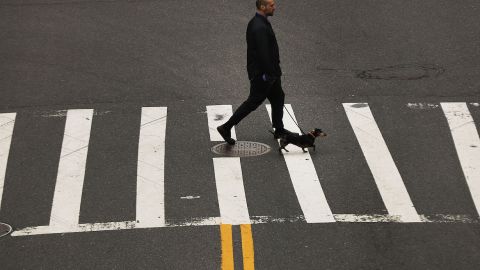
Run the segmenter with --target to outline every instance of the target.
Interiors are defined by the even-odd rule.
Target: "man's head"
[[[274,0],[256,0],[256,3],[257,11],[263,15],[267,17],[269,16],[273,16],[274,14],[275,8],[275,4]]]

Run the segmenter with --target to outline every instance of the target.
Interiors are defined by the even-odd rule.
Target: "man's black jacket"
[[[250,21],[247,27],[246,37],[247,43],[247,68],[249,79],[251,80],[266,73],[268,78],[280,77],[282,74],[280,67],[279,49],[274,32],[270,23],[267,18],[257,13]]]

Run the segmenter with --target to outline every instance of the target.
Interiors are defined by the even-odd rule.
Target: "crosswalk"
[[[342,103],[343,115],[363,155],[363,159],[369,170],[385,210],[379,213],[338,213],[334,211],[337,198],[329,195],[329,182],[320,177],[318,158],[322,153],[303,153],[301,149],[291,145],[287,146],[289,153],[283,153],[283,162],[278,161],[276,166],[285,166],[300,212],[283,216],[253,214],[256,206],[250,201],[261,194],[252,194],[246,188],[244,159],[237,157],[222,157],[211,154],[211,169],[216,190],[209,194],[215,194],[218,207],[218,216],[192,216],[184,219],[172,218],[166,208],[169,195],[167,169],[168,158],[175,156],[176,152],[168,151],[169,130],[176,128],[167,121],[172,116],[167,107],[142,107],[137,136],[131,143],[138,144],[138,152],[130,154],[136,156],[136,184],[133,220],[113,221],[106,220],[90,223],[81,223],[82,203],[84,195],[88,158],[98,153],[91,147],[92,125],[96,117],[107,117],[115,114],[98,114],[92,109],[72,109],[59,116],[64,118],[63,140],[60,147],[55,182],[51,194],[50,213],[37,213],[49,216],[47,224],[16,226],[15,216],[11,214],[17,203],[13,198],[28,200],[30,194],[7,194],[11,192],[20,193],[23,187],[19,186],[12,171],[20,170],[18,164],[12,164],[12,139],[29,130],[17,129],[17,122],[27,119],[17,117],[17,113],[0,113],[0,219],[7,217],[6,221],[16,227],[13,236],[60,233],[187,226],[203,226],[225,224],[250,224],[295,222],[318,223],[351,222],[452,222],[477,223],[480,204],[480,140],[472,109],[478,111],[478,103],[454,102],[444,102],[437,104],[408,103],[404,108],[409,110],[418,109],[420,115],[425,110],[436,110],[436,121],[449,128],[442,131],[449,140],[443,142],[456,150],[449,155],[455,156],[464,179],[467,192],[461,193],[465,197],[471,197],[473,211],[462,213],[451,213],[447,210],[441,213],[426,213],[415,206],[419,199],[411,184],[406,183],[397,157],[392,154],[392,147],[384,136],[385,131],[378,125],[373,105],[366,103]],[[209,105],[205,107],[206,116],[196,129],[205,130],[205,148],[223,141],[215,129],[223,123],[232,115],[233,109],[232,105]],[[298,132],[296,116],[303,111],[287,103],[286,107],[294,119],[285,114],[284,123],[287,129]],[[261,111],[267,112],[262,117],[271,118],[271,107],[267,105]],[[232,130],[232,137],[241,140],[250,138],[240,138],[237,130]],[[190,198],[193,205],[200,196],[185,196],[181,198]],[[268,156],[279,156],[278,151],[271,151]],[[193,165],[195,162],[195,153],[190,153]],[[190,170],[196,170],[195,166],[190,166]],[[277,148],[272,140],[271,147]]]

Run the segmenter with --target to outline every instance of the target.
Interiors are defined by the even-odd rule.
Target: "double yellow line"
[[[221,224],[220,227],[221,235],[222,257],[222,270],[233,270],[234,268],[233,242],[232,237],[232,224]],[[251,224],[240,224],[242,245],[243,262],[244,270],[254,270],[254,252],[253,239],[251,227]]]

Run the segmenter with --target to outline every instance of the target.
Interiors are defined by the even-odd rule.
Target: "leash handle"
[[[285,109],[289,115],[290,117],[296,125],[300,130],[302,134],[302,135],[306,134],[301,128],[295,120],[288,110],[285,105],[283,105]]]

